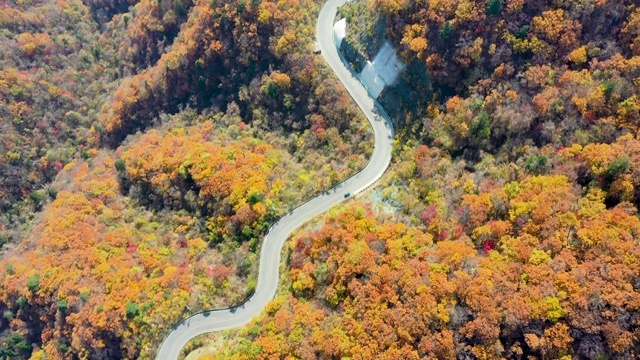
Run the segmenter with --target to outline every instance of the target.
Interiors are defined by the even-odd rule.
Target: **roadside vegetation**
[[[231,359],[291,356],[306,359],[323,358],[450,359],[454,358],[623,359],[638,357],[638,298],[640,294],[637,259],[640,247],[640,176],[638,79],[640,10],[633,1],[429,1],[375,0],[350,2],[339,13],[356,26],[347,26],[352,60],[371,58],[382,36],[390,39],[408,66],[401,81],[381,94],[381,100],[396,122],[397,132],[393,166],[374,190],[331,213],[317,226],[310,226],[290,240],[289,266],[281,293],[253,323],[229,336],[211,335],[217,345],[201,358]],[[378,24],[386,24],[382,35]]]
[[[285,250],[287,262],[279,295],[247,328],[194,341],[200,345],[215,344],[204,358],[457,358],[639,358],[640,158],[640,9],[633,1],[457,0],[357,0],[339,12],[351,22],[348,51],[359,62],[374,54],[382,38],[388,38],[409,66],[396,85],[385,90],[380,99],[395,121],[397,135],[393,166],[376,187],[296,234]],[[0,358],[152,358],[169,327],[192,312],[240,303],[255,287],[257,257],[264,232],[275,218],[365,166],[373,145],[368,125],[341,85],[312,51],[318,1],[279,1],[210,0],[27,1],[0,3],[0,246]]]
[[[371,130],[339,84],[312,53],[316,2],[174,1],[141,1],[24,1],[0,5],[0,64],[0,241],[2,256],[0,263],[0,358],[151,358],[170,327],[185,316],[201,310],[238,304],[254,289],[261,238],[272,221],[304,201],[344,179],[365,165],[372,148]]]

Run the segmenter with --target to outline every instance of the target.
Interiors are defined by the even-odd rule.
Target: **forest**
[[[93,359],[152,358],[168,330],[182,318],[204,309],[226,307],[242,302],[255,288],[258,255],[265,231],[274,220],[305,200],[345,179],[365,165],[373,145],[371,131],[346,92],[311,52],[317,3],[244,1],[33,1],[0,3],[0,214],[0,311],[0,358],[89,358]]]
[[[396,132],[392,166],[376,186],[300,229],[287,243],[279,295],[245,328],[195,339],[183,352],[191,358],[213,359],[330,358],[374,359],[572,359],[627,359],[640,357],[640,7],[631,0],[354,0],[339,11],[348,21],[349,56],[368,60],[387,38],[408,66],[397,83],[384,91],[379,100],[392,117]],[[0,341],[0,359],[151,359],[172,325],[194,312],[239,304],[255,289],[260,243],[269,224],[305,200],[339,183],[364,166],[373,148],[372,132],[360,111],[320,56],[313,55],[316,17],[323,1],[295,0],[26,0],[0,2]]]
[[[212,334],[193,341],[187,349],[201,359],[338,358],[367,359],[627,359],[639,357],[640,313],[637,305],[640,292],[637,257],[640,247],[639,120],[640,9],[634,1],[445,0],[441,1],[363,0],[348,3],[339,13],[347,20],[347,46],[342,49],[355,67],[374,56],[384,40],[388,38],[408,66],[399,82],[383,91],[380,99],[395,123],[397,136],[392,167],[374,189],[305,228],[291,239],[287,251],[288,271],[278,297],[248,327],[226,334]]]

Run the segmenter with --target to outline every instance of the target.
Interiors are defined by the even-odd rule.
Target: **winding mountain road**
[[[270,228],[264,239],[260,255],[258,280],[254,294],[243,304],[235,308],[223,310],[214,310],[194,315],[178,323],[164,340],[155,359],[164,360],[177,359],[183,347],[193,338],[202,334],[241,326],[249,323],[251,319],[261,313],[264,307],[275,297],[279,279],[279,266],[281,262],[281,249],[291,232],[312,218],[326,211],[339,202],[344,201],[346,193],[355,194],[367,188],[382,176],[390,163],[393,137],[392,125],[379,115],[376,103],[368,94],[366,90],[341,60],[333,39],[333,24],[338,8],[348,0],[328,0],[321,10],[316,27],[317,38],[322,55],[363,112],[373,127],[375,135],[375,146],[371,159],[365,168],[355,175],[334,188],[302,205],[286,215]]]

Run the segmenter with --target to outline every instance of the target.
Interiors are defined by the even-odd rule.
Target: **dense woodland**
[[[271,222],[308,198],[340,182],[365,165],[372,148],[371,131],[336,79],[312,53],[313,27],[318,6],[315,2],[209,1],[42,1],[1,2],[0,7],[0,217],[0,311],[0,358],[151,358],[170,327],[189,313],[241,303],[254,289],[260,241]]]
[[[376,188],[299,232],[289,243],[281,293],[250,326],[216,339],[205,358],[451,358],[626,359],[640,357],[640,218],[637,210],[640,203],[640,8],[631,0],[544,1],[540,0],[358,0],[340,11],[349,20],[350,57],[369,58],[387,37],[409,66],[398,83],[383,93],[380,100],[393,116],[397,132],[393,166]],[[338,81],[312,52],[318,1],[204,0],[25,0],[0,3],[0,293],[0,358],[151,358],[170,326],[190,312],[240,303],[255,287],[257,255],[263,233],[274,219],[316,193],[334,185],[364,165],[372,147],[370,129]]]
[[[266,358],[441,359],[627,359],[640,357],[640,274],[637,259],[640,253],[640,142],[639,137],[640,9],[634,1],[445,0],[441,1],[363,0],[348,4],[340,12],[350,25],[344,50],[355,66],[373,56],[385,38],[390,40],[408,66],[397,85],[384,91],[380,100],[392,114],[399,138],[394,151],[394,163],[377,188],[359,199],[333,211],[317,225],[308,226],[289,242],[287,275],[280,294],[249,326],[229,336],[214,335],[197,341],[188,349],[211,343],[201,358]]]
[[[282,353],[305,359],[338,357],[398,359],[441,358],[614,358],[625,359],[637,357],[638,341],[640,282],[638,265],[640,226],[637,208],[626,200],[612,207],[606,205],[607,195],[616,192],[614,183],[632,174],[631,169],[613,176],[607,174],[616,164],[615,152],[630,148],[630,157],[640,160],[640,142],[626,135],[612,145],[575,146],[549,155],[556,174],[537,175],[528,171],[516,181],[504,182],[490,177],[506,169],[493,163],[484,164],[482,170],[470,173],[440,150],[423,147],[403,153],[398,164],[366,202],[357,202],[331,212],[321,228],[313,227],[291,240],[287,293],[276,298],[264,313],[212,358],[268,358]],[[585,171],[597,179],[584,188],[578,182],[578,174]],[[409,191],[400,195],[394,188]],[[454,184],[443,192],[444,184]]]

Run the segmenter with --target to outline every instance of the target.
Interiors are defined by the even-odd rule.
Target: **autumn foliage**
[[[68,351],[79,356],[107,358],[133,357],[140,353],[140,344],[149,344],[152,339],[162,333],[163,323],[178,320],[189,301],[189,295],[197,286],[191,268],[202,256],[207,243],[199,238],[191,238],[184,249],[177,245],[178,234],[170,233],[145,219],[152,214],[129,207],[128,200],[117,193],[118,185],[112,158],[107,156],[92,170],[87,163],[79,164],[65,175],[70,183],[67,190],[60,191],[45,215],[43,221],[18,249],[3,259],[1,279],[3,289],[0,300],[4,313],[12,315],[4,318],[3,324],[25,335],[29,341],[42,344],[42,352],[48,356],[61,357]]]
[[[109,144],[117,143],[134,131],[149,126],[153,117],[162,111],[170,112],[187,104],[199,108],[216,105],[224,110],[232,100],[239,104],[244,120],[248,122],[261,117],[246,108],[261,102],[266,114],[280,121],[263,124],[270,128],[303,128],[309,125],[307,121],[300,119],[307,105],[318,106],[316,96],[307,88],[311,85],[318,86],[321,81],[314,73],[315,59],[303,46],[310,41],[312,34],[305,24],[290,23],[289,19],[305,17],[304,11],[312,11],[314,4],[301,5],[297,0],[276,2],[234,1],[204,1],[196,1],[187,22],[176,38],[170,50],[160,56],[157,63],[123,82],[114,94],[113,104],[103,106],[100,123],[107,132],[94,134],[95,138]],[[135,47],[125,50],[130,56],[138,57],[147,53],[147,57],[155,58],[148,45],[140,51],[135,51],[155,32],[144,18],[139,29],[129,29],[130,34],[136,43]],[[149,5],[152,19],[157,6]],[[253,79],[262,76],[262,84],[257,84]],[[282,70],[270,73],[269,69],[274,67]]]
[[[448,150],[454,157],[460,155],[475,163],[486,153],[497,155],[509,161],[527,145],[543,146],[552,143],[555,147],[594,142],[610,143],[628,131],[636,135],[640,119],[637,86],[639,57],[638,48],[638,7],[634,1],[608,1],[565,3],[531,0],[504,1],[500,0],[469,1],[465,0],[417,1],[375,0],[350,2],[342,12],[349,20],[347,39],[357,39],[356,47],[361,48],[372,59],[385,37],[397,48],[407,67],[396,84],[383,91],[380,100],[392,116],[404,141],[416,140]]]
[[[574,176],[585,163],[571,162],[572,170],[565,175],[528,175],[517,181],[477,188],[463,176],[457,180],[463,193],[449,210],[437,211],[440,202],[428,196],[419,201],[425,210],[421,225],[394,221],[382,209],[374,211],[369,204],[356,203],[331,214],[320,229],[303,232],[292,240],[289,259],[290,295],[277,297],[234,343],[237,347],[219,352],[214,358],[243,358],[249,354],[259,359],[286,356],[303,358],[334,357],[406,359],[471,357],[476,358],[520,358],[526,355],[541,358],[592,358],[608,355],[618,358],[638,357],[638,267],[640,223],[636,207],[627,201],[608,208],[605,202],[607,192],[598,183],[585,190],[570,183],[568,176]],[[419,167],[437,154],[421,148],[407,164]],[[637,140],[622,138],[619,143],[638,145]],[[579,155],[566,149],[566,157]],[[452,200],[453,193],[442,200]]]
[[[385,359],[451,358],[626,359],[639,358],[640,190],[640,8],[632,0],[568,1],[520,0],[357,0],[339,11],[351,24],[348,37],[367,44],[352,43],[353,52],[371,53],[387,38],[408,66],[395,85],[387,88],[379,99],[395,120],[394,164],[379,185],[296,234],[286,250],[282,293],[211,358],[326,358]],[[311,196],[332,187],[363,166],[372,149],[371,132],[344,89],[312,52],[317,1],[151,0],[24,1],[0,2],[0,312],[0,358],[151,358],[170,326],[192,312],[240,303],[255,287],[260,242],[270,223]]]
[[[185,316],[201,310],[238,304],[255,288],[257,260],[261,238],[273,220],[315,194],[338,183],[363,166],[372,148],[371,131],[344,89],[325,71],[316,71],[322,62],[312,54],[314,2],[196,1],[25,1],[0,3],[0,262],[0,358],[151,358],[170,327]]]
[[[68,164],[53,185],[60,189],[36,227],[18,247],[6,254],[0,264],[0,282],[4,285],[0,297],[0,307],[5,315],[2,325],[8,327],[31,343],[41,344],[36,353],[56,357],[72,354],[94,358],[150,357],[169,327],[191,312],[240,302],[255,288],[255,271],[259,242],[271,222],[288,208],[288,201],[299,202],[315,188],[301,185],[294,194],[284,184],[296,184],[298,175],[288,170],[298,168],[289,154],[250,135],[254,131],[248,125],[236,134],[209,120],[195,126],[149,131],[115,153],[97,155],[89,161]]]

